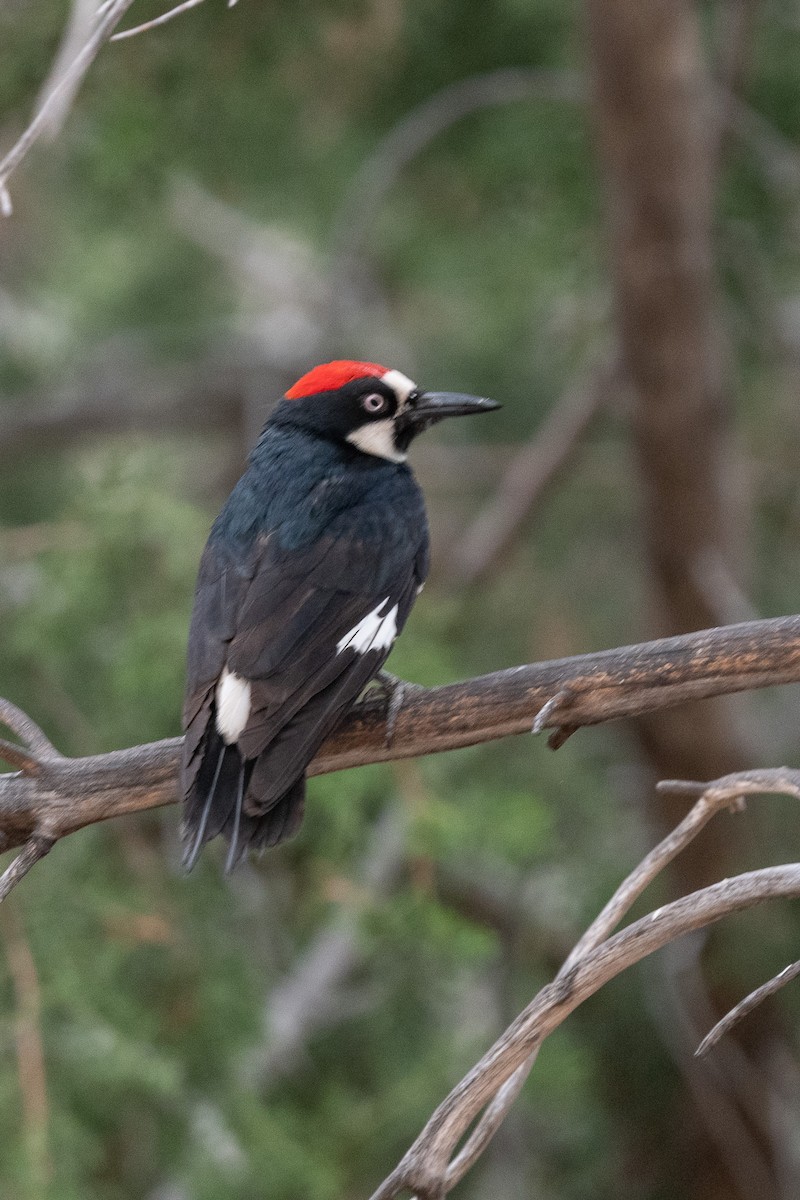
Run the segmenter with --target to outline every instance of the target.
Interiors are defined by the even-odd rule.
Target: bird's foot
[[[373,685],[382,691],[387,703],[385,742],[387,748],[391,746],[393,739],[397,720],[405,699],[410,692],[418,690],[419,686],[404,680],[382,669],[373,680]]]
[[[538,712],[532,725],[531,732],[537,734],[549,726],[552,730],[548,739],[548,746],[554,750],[559,749],[580,726],[568,723],[550,723],[555,711],[559,708],[568,706],[575,694],[572,688],[567,685],[549,699]]]

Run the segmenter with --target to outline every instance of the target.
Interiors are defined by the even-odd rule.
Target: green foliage
[[[12,599],[5,599],[6,675],[17,694],[67,739],[92,733],[79,747],[87,753],[177,732],[176,698],[181,692],[187,616],[196,564],[207,530],[207,518],[163,486],[182,459],[178,449],[118,445],[77,457],[73,462],[73,494],[62,510],[63,537],[38,559]],[[39,652],[43,643],[49,648],[46,657]]]
[[[620,735],[585,731],[556,756],[529,738],[311,781],[308,820],[298,840],[223,882],[220,853],[211,848],[189,880],[177,874],[176,810],[92,828],[62,842],[14,895],[14,920],[0,925],[0,943],[31,950],[48,1091],[45,1145],[22,1107],[18,1036],[36,1003],[7,952],[0,963],[0,1195],[45,1200],[329,1200],[366,1194],[407,1146],[438,1101],[556,967],[571,942],[640,853],[645,839],[624,800],[629,749]],[[48,402],[87,360],[100,372],[119,347],[163,367],[208,355],[242,318],[240,290],[218,263],[191,244],[170,206],[175,176],[188,176],[251,217],[305,238],[322,264],[356,170],[402,117],[449,83],[505,66],[581,66],[581,6],[564,0],[387,0],[277,0],[226,7],[210,0],[169,25],[101,52],[57,143],[38,147],[11,183],[17,215],[0,229],[4,284],[20,309],[8,317],[0,294],[0,402],[5,413]],[[507,459],[503,446],[527,439],[608,327],[609,290],[589,123],[580,108],[533,100],[495,107],[460,120],[405,166],[364,239],[399,339],[412,347],[418,377],[499,396],[506,406],[485,428],[447,432],[450,441],[480,436],[499,449],[496,468],[450,486],[430,469],[435,567]],[[223,491],[218,468],[232,448],[187,428],[185,437],[92,439],[63,453],[49,446],[5,468],[0,484],[0,692],[30,711],[65,753],[88,754],[178,733],[187,620],[199,551]],[[634,474],[614,411],[597,424],[572,474],[540,507],[515,554],[474,594],[454,595],[440,567],[388,666],[426,686],[514,664],[635,640],[646,628]],[[599,996],[547,1045],[512,1118],[519,1193],[582,1200],[683,1195],[674,1164],[680,1096],[634,977]],[[752,153],[730,148],[718,206],[719,264],[736,358],[741,426],[763,477],[754,532],[754,598],[766,613],[794,610],[799,587],[796,405],[762,311],[797,299],[796,206],[771,188]],[[275,990],[335,920],[353,921],[357,964],[333,1007],[281,1071],[261,1077]],[[23,124],[57,45],[66,4],[13,2],[0,8],[0,104],[7,137]],[[790,140],[800,136],[796,36],[771,10],[758,29],[751,85],[753,103]],[[449,896],[443,881],[454,871],[506,885],[528,915],[518,936],[499,931]],[[370,885],[362,862],[388,809],[407,818],[406,857],[388,895]],[[743,925],[756,982],[791,940],[792,914],[783,911],[771,930]],[[478,1167],[461,1191],[477,1198],[496,1188],[490,1165]],[[781,821],[764,834],[780,847],[793,836]],[[155,0],[132,9],[130,24],[161,11]],[[341,351],[371,356],[368,344]]]

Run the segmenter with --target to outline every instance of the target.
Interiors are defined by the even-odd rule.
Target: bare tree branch
[[[0,739],[0,759],[26,774],[33,775],[37,772],[40,764],[38,759],[21,747],[4,739]]]
[[[800,896],[800,863],[768,868],[722,881],[661,907],[612,936],[611,931],[645,887],[696,836],[712,815],[728,805],[732,794],[727,786],[717,787],[715,780],[679,827],[665,838],[630,875],[573,950],[553,982],[543,989],[440,1105],[400,1163],[375,1192],[371,1200],[390,1200],[408,1189],[423,1200],[442,1200],[483,1149],[505,1114],[544,1039],[565,1020],[568,1015],[609,980],[664,945],[729,915],[775,897],[795,898]],[[454,1150],[466,1130],[483,1108],[484,1117],[460,1154],[450,1161]]]
[[[72,0],[70,14],[57,52],[48,76],[41,89],[35,107],[36,111],[42,107],[58,86],[63,76],[91,36],[98,16],[98,6],[96,0]],[[42,134],[47,140],[54,140],[59,134],[68,114],[81,81],[81,77],[75,76],[70,86],[62,87],[50,101]]]
[[[38,834],[29,840],[18,855],[0,877],[0,901],[4,900],[12,890],[30,870],[35,864],[48,854],[55,842],[56,838]]]
[[[616,359],[605,356],[601,362],[594,364],[569,386],[536,433],[513,457],[490,501],[465,532],[453,551],[450,565],[459,582],[467,586],[482,582],[504,555],[538,501],[571,460],[584,434],[607,397],[619,370]]]
[[[337,906],[334,917],[317,935],[292,967],[291,972],[269,992],[264,1008],[265,1045],[262,1050],[248,1051],[246,1073],[262,1091],[267,1089],[302,1057],[302,1051],[313,1034],[352,1010],[352,997],[344,989],[365,954],[361,937],[358,905]],[[360,884],[370,898],[385,896],[395,888],[407,860],[406,821],[402,809],[397,804],[379,817],[372,832],[358,875]]]
[[[717,1023],[701,1042],[696,1051],[698,1057],[703,1056],[713,1047],[743,1019],[760,1004],[800,975],[800,961],[796,961],[783,969],[780,973],[751,993],[731,1010],[724,1018]]]
[[[100,365],[81,372],[54,395],[26,394],[15,400],[14,410],[0,414],[0,464],[18,462],[22,458],[55,448],[60,451],[91,436],[114,434],[132,429],[160,434],[172,431],[230,432],[239,428],[245,396],[254,389],[263,400],[263,420],[270,406],[306,363],[302,359],[277,361],[266,352],[232,339],[223,347],[199,361],[156,366],[140,357],[105,348]]]
[[[53,136],[59,129],[90,66],[105,43],[129,37],[164,23],[182,12],[199,4],[203,0],[187,0],[160,17],[115,35],[113,31],[135,0],[106,0],[93,12],[89,12],[92,1],[75,0],[68,26],[33,118],[13,147],[0,162],[0,214],[11,216],[12,205],[7,186],[10,177],[39,137],[47,133]],[[228,7],[232,7],[236,0],[228,0]]]
[[[545,723],[551,728],[584,726],[662,709],[693,699],[800,681],[800,615],[742,624],[586,655],[517,667],[440,688],[408,688],[389,743],[386,735],[387,701],[370,695],[352,709],[309,767],[310,775],[455,749],[529,731],[538,712],[554,695],[561,698]],[[34,776],[21,773],[0,776],[0,831],[4,850],[27,843],[38,835],[54,840],[94,822],[177,802],[176,780],[180,741],[176,738],[86,758],[66,758],[57,754],[37,726],[6,701],[1,703],[0,716],[24,739],[39,762]]]
[[[800,798],[800,772],[786,767],[764,768],[732,773],[710,783],[680,780],[665,780],[658,783],[657,787],[660,792],[681,795],[688,797],[702,797],[737,808],[742,806],[743,799],[746,795],[765,794],[793,795]]]
[[[501,1086],[481,1116],[480,1120],[462,1148],[449,1165],[445,1179],[445,1189],[448,1193],[460,1180],[474,1164],[484,1151],[502,1123],[525,1083],[538,1057],[539,1047],[537,1045],[528,1057]]]
[[[0,212],[5,216],[11,216],[12,206],[7,186],[10,177],[39,137],[49,128],[53,112],[61,109],[63,95],[73,96],[96,56],[134,0],[112,0],[99,10],[91,35],[69,65],[64,67],[49,93],[40,104],[34,117],[15,144],[0,162]]]
[[[24,1135],[32,1195],[46,1196],[52,1177],[52,1163],[48,1145],[49,1104],[41,1016],[41,990],[35,962],[19,914],[12,905],[0,909],[0,925],[6,957],[15,995],[14,1030]]]
[[[58,752],[38,725],[26,714],[10,701],[0,698],[0,724],[5,726],[21,738],[29,750],[42,757],[60,757]]]
[[[184,12],[201,4],[204,0],[183,0],[183,2],[157,17],[139,25],[114,34],[109,41],[117,41],[132,37],[166,23]]]
[[[650,852],[626,879],[579,941],[564,964],[563,972],[569,971],[577,962],[601,943],[619,923],[642,893],[657,876],[697,835],[712,817],[724,807],[731,807],[732,801],[726,793],[716,793],[712,788],[703,793],[682,822]]]
[[[699,803],[708,802],[742,808],[745,795],[764,794],[782,794],[800,798],[800,771],[781,766],[734,773],[709,783],[676,780],[662,781],[658,784],[659,791],[687,796],[700,796]],[[715,1025],[698,1046],[695,1056],[702,1057],[751,1012],[760,1004],[800,975],[800,961],[786,967],[775,977],[755,990],[740,1002],[721,1020]]]

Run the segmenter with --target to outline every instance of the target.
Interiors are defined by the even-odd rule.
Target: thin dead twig
[[[707,802],[718,808],[725,805],[743,808],[745,795],[768,794],[790,795],[800,799],[800,772],[786,767],[778,767],[733,773],[708,783],[675,780],[659,782],[658,787],[661,792],[684,795],[699,795],[698,805]],[[695,1051],[696,1057],[702,1057],[755,1008],[800,975],[800,961],[786,967],[777,975],[744,998],[712,1028]]]
[[[304,1049],[312,1035],[352,1011],[352,993],[347,991],[347,985],[363,958],[364,950],[360,933],[360,915],[357,903],[338,907],[335,916],[318,934],[293,966],[291,972],[270,991],[264,1007],[265,1047],[249,1051],[246,1074],[263,1092],[302,1058]],[[372,898],[385,897],[396,887],[407,858],[406,822],[402,810],[396,805],[380,816],[374,827],[357,876],[360,887]]]
[[[646,856],[623,882],[598,916],[589,927],[571,952],[559,974],[566,975],[579,960],[605,940],[651,883],[663,870],[698,834],[711,818],[724,808],[730,808],[733,802],[728,796],[705,792],[700,797],[685,818]]]
[[[445,1189],[449,1192],[461,1179],[474,1164],[484,1151],[496,1133],[523,1087],[538,1057],[539,1047],[537,1046],[528,1057],[501,1086],[483,1113],[476,1127],[448,1167],[445,1182]]]
[[[117,41],[132,37],[167,23],[184,12],[201,4],[204,0],[183,0],[183,2],[157,17],[135,27],[119,32],[108,40]],[[238,0],[226,0],[227,8],[233,8]]]
[[[22,739],[28,749],[41,759],[49,757],[58,758],[62,757],[35,721],[10,701],[0,697],[0,724],[5,726]]]
[[[800,975],[800,961],[796,961],[783,969],[780,973],[748,995],[717,1023],[702,1041],[695,1052],[697,1057],[702,1057],[739,1023],[743,1019],[764,1001],[775,994],[781,989]]]
[[[462,536],[451,557],[451,570],[461,585],[470,586],[482,582],[506,553],[526,520],[552,484],[573,458],[583,437],[608,396],[619,373],[617,356],[605,354],[569,386],[536,433],[514,456],[490,501]]]
[[[710,782],[679,780],[663,780],[657,784],[657,790],[663,793],[700,797],[717,805],[741,806],[745,795],[768,794],[792,795],[800,799],[800,771],[785,767],[772,768],[762,768],[728,774]]]
[[[112,36],[109,41],[118,41],[129,38],[162,25],[188,10],[198,6],[204,0],[183,0],[185,1],[157,17],[132,28],[121,31]]]
[[[16,143],[0,162],[0,211],[5,216],[11,216],[12,205],[7,186],[9,178],[35,143],[47,131],[53,112],[61,105],[64,94],[74,97],[80,84],[98,53],[134,0],[114,0],[99,12],[91,34],[81,50],[76,54],[69,65],[64,67],[49,93],[40,104],[35,115]]]
[[[39,759],[21,747],[4,739],[0,739],[0,760],[5,762],[28,775],[35,775],[40,766]]]
[[[38,862],[49,853],[56,841],[55,835],[50,837],[37,833],[26,844],[9,866],[0,877],[0,902],[6,898],[12,890],[31,869]]]
[[[41,1023],[41,994],[36,966],[20,917],[13,906],[4,906],[0,911],[0,920],[9,971],[13,983],[16,1005],[14,1020],[18,1075],[22,1105],[23,1126],[28,1157],[32,1196],[45,1196],[53,1170],[48,1147],[49,1104]]]
[[[187,0],[160,17],[113,36],[113,32],[135,0],[107,0],[93,13],[88,13],[86,0],[75,0],[67,30],[49,76],[34,117],[12,148],[0,162],[0,214],[10,217],[13,208],[7,185],[10,177],[37,140],[45,134],[55,135],[60,128],[87,72],[103,45],[107,42],[129,37],[164,23],[186,10],[199,4],[203,0]],[[84,34],[85,40],[78,50],[76,45]],[[232,7],[236,0],[227,0],[228,8]]]
[[[62,77],[91,36],[95,23],[99,17],[96,0],[73,0],[70,12],[59,47],[47,78],[41,89],[34,109],[39,110],[59,83]],[[81,79],[76,75],[69,86],[62,87],[50,102],[41,136],[51,141],[58,136],[71,107]]]

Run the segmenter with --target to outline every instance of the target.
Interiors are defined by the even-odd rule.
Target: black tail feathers
[[[201,766],[185,794],[182,833],[184,843],[183,866],[188,871],[193,868],[204,845],[220,834],[230,843],[224,870],[229,873],[241,862],[249,849],[263,850],[291,837],[299,830],[303,817],[305,793],[305,778],[302,774],[287,791],[265,809],[259,807],[259,797],[248,790],[256,760],[245,760],[235,745],[226,745],[214,730],[203,748]]]

